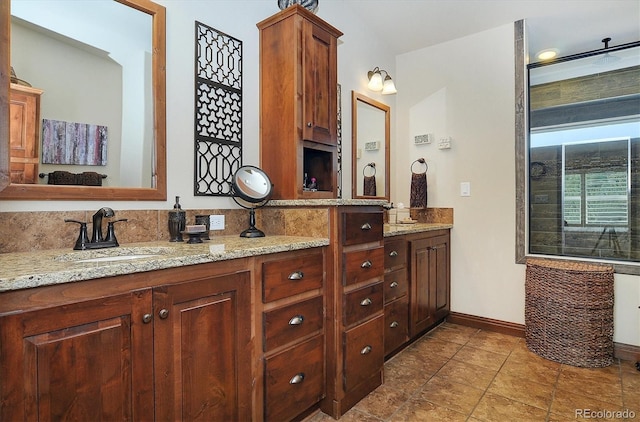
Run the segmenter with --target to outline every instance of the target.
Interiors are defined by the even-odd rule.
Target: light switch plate
[[[471,196],[470,187],[470,182],[461,182],[460,185],[460,196],[464,197],[468,197]]]
[[[223,215],[210,215],[210,230],[224,230],[225,226],[225,216]]]
[[[438,149],[450,149],[451,147],[451,138],[449,137],[445,137],[440,139],[438,145]]]
[[[414,138],[414,143],[415,145],[428,144],[432,143],[433,138],[433,134],[429,133],[430,134],[416,135]]]

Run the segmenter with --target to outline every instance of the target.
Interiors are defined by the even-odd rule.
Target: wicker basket
[[[614,275],[612,266],[576,262],[538,259],[528,259],[527,264],[525,290],[525,335],[527,347],[533,352],[549,360],[580,367],[604,367],[613,363],[613,327]]]

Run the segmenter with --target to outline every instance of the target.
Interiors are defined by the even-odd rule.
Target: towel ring
[[[366,173],[367,168],[371,168],[372,170],[372,174],[369,176],[368,177],[371,177],[376,175],[376,164],[373,162],[369,163],[363,168],[363,174],[366,178],[367,177]]]
[[[422,173],[426,173],[428,170],[428,165],[425,160],[424,158],[420,158],[416,160],[411,164],[411,170],[413,174],[413,168],[416,163],[419,163],[424,164],[425,168],[424,172]],[[421,173],[416,173],[419,174]]]

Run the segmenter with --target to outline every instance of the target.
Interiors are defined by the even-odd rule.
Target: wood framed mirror
[[[122,115],[122,122],[116,122],[109,133],[108,142],[118,146],[115,155],[108,149],[112,162],[117,161],[116,171],[126,171],[142,167],[141,175],[126,176],[116,173],[101,186],[47,184],[47,178],[38,180],[34,183],[12,183],[12,164],[20,161],[11,157],[13,144],[10,133],[15,116],[10,106],[12,89],[17,87],[11,83],[12,57],[12,22],[17,19],[41,34],[50,33],[79,50],[90,50],[94,55],[101,54],[117,66],[126,69],[114,52],[74,39],[72,34],[66,35],[23,20],[17,16],[12,17],[11,1],[3,1],[0,5],[0,200],[166,200],[166,78],[165,74],[166,52],[166,12],[164,7],[149,0],[115,0],[90,3],[94,12],[99,4],[122,11],[118,28],[112,27],[112,32],[102,38],[122,36],[124,26],[132,32],[139,31],[148,48],[136,57],[136,66],[141,72],[127,74],[128,70],[121,70],[121,84],[114,91],[122,90],[122,104],[103,101],[101,96],[85,95],[95,104],[101,105],[94,114],[100,116],[111,113],[104,104],[119,108],[114,114]],[[41,127],[43,119],[78,122],[68,117],[42,113],[36,123],[36,148],[41,172],[52,171],[51,165],[45,170],[42,162],[43,134]],[[48,8],[54,7],[55,2],[45,1],[41,7],[30,4],[30,8],[40,9],[42,15],[53,15]],[[128,152],[133,141],[138,142],[141,137],[150,140],[134,152]],[[60,106],[52,109],[65,111],[73,104],[68,98],[59,102]],[[125,97],[131,90],[131,86],[139,94],[134,103]],[[82,167],[82,171],[102,173],[100,166]],[[87,26],[95,29],[95,20],[87,18],[91,25],[65,25],[69,27]],[[130,111],[140,109],[146,110],[140,115],[132,118]],[[94,78],[96,93],[103,78]],[[102,124],[86,118],[79,123]],[[137,132],[124,131],[132,126],[138,126]],[[72,171],[74,167],[63,166],[60,170]],[[119,53],[128,59],[135,56],[127,53]],[[76,17],[78,23],[85,23],[83,17]],[[79,109],[87,108],[86,104],[75,105]],[[38,80],[28,81],[36,88]],[[15,76],[23,78],[16,67]],[[56,89],[49,88],[51,98]],[[37,64],[40,55],[32,60]],[[125,39],[123,44],[134,44]],[[41,67],[47,72],[47,66],[31,66]],[[49,68],[49,77],[54,71]],[[141,26],[135,22],[145,22]],[[15,9],[20,7],[16,2]]]
[[[352,90],[352,198],[357,199],[384,199],[389,201],[390,197],[390,110],[389,106]]]

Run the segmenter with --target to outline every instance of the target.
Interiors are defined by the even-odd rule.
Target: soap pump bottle
[[[181,207],[179,200],[180,196],[176,196],[176,201],[173,207],[173,211],[169,211],[168,225],[170,236],[169,242],[182,242],[183,240],[182,233],[185,229],[186,225],[186,213]]]

